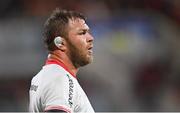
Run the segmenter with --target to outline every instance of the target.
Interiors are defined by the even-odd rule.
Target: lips
[[[93,52],[92,50],[93,46],[94,45],[92,45],[88,47],[88,51],[91,55]]]
[[[89,46],[91,47],[88,47],[88,50],[92,50],[93,46]]]
[[[92,50],[93,46],[92,44],[88,46],[88,50]]]

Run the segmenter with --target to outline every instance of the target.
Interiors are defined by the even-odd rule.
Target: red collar
[[[76,78],[76,75],[70,71],[67,67],[63,62],[52,59],[48,59],[47,58],[46,63],[45,65],[52,64],[56,64],[62,67],[68,72],[75,78]]]

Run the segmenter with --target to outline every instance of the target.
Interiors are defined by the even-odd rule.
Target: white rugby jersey
[[[51,110],[60,110],[65,111],[69,113],[84,112],[94,113],[94,111],[85,93],[79,84],[77,80],[75,75],[69,71],[67,67],[61,62],[54,60],[47,60],[46,64],[39,73],[35,76],[33,78],[31,82],[31,85],[29,93],[30,99],[30,103],[29,108],[30,112],[41,112]]]

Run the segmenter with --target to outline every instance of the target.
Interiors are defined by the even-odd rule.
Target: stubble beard
[[[84,66],[92,62],[93,58],[93,56],[92,55],[88,55],[88,52],[82,50],[85,50],[85,48],[79,48],[75,45],[73,43],[69,42],[69,46],[70,44],[69,48],[70,52],[69,50],[69,56],[74,66],[77,68]]]

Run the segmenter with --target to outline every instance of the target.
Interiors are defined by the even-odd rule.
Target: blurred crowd
[[[78,79],[88,96],[95,110],[100,112],[133,111],[180,111],[180,59],[179,43],[180,39],[180,1],[178,0],[65,0],[4,0],[0,2],[0,50],[1,54],[0,59],[0,91],[0,111],[28,111],[28,92],[31,78],[39,71],[44,64],[47,56],[47,52],[44,46],[42,36],[44,22],[51,12],[57,7],[63,9],[76,10],[82,12],[88,17],[87,21],[95,38],[94,47],[94,62],[86,67],[82,68],[78,74]]]

